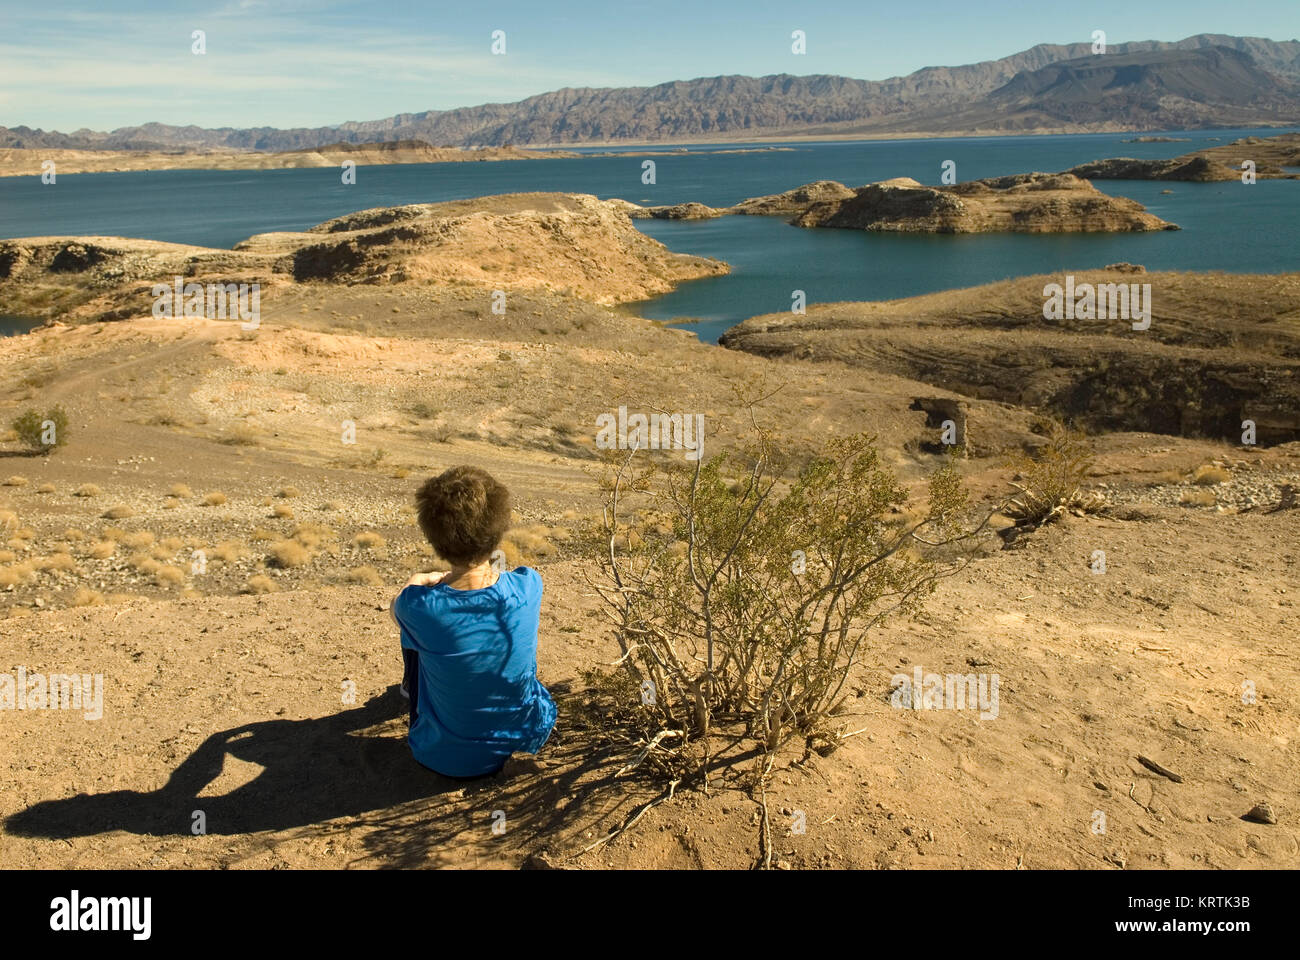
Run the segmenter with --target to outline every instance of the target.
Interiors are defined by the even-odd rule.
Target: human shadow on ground
[[[256,721],[211,735],[178,766],[162,788],[153,792],[122,790],[42,801],[7,818],[5,827],[12,835],[58,839],[86,836],[115,830],[154,835],[191,834],[195,810],[203,810],[208,834],[229,835],[268,830],[282,830],[363,813],[460,789],[465,783],[422,768],[412,759],[405,737],[405,724],[390,724],[399,735],[362,735],[364,731],[404,716],[409,706],[395,685],[361,706],[319,719]],[[253,779],[223,795],[197,796],[207,785],[221,775],[227,755],[263,767]]]

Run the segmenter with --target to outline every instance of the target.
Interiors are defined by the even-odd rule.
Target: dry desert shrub
[[[69,553],[55,553],[47,557],[36,558],[31,561],[34,569],[58,572],[71,572],[77,569],[76,561]]]
[[[387,542],[383,536],[373,531],[364,531],[352,537],[351,546],[355,549],[379,552],[385,550]]]
[[[265,542],[279,539],[279,534],[275,532],[262,527],[255,527],[249,536],[250,541],[255,542]]]
[[[74,542],[82,541],[86,539],[86,533],[78,528],[68,528],[63,533],[63,539]]]
[[[105,598],[103,594],[97,591],[83,587],[76,590],[69,602],[72,607],[81,607],[101,605],[105,604]]]
[[[85,554],[92,559],[107,559],[113,556],[117,545],[111,540],[106,539],[92,543]]]
[[[155,573],[155,583],[161,587],[167,587],[179,585],[184,582],[185,576],[184,572],[180,567],[169,565],[159,568]]]
[[[139,553],[131,556],[128,560],[128,564],[139,573],[148,576],[155,574],[161,567],[160,563],[147,554]]]
[[[1208,507],[1216,505],[1217,501],[1215,494],[1210,490],[1201,489],[1183,491],[1180,495],[1179,501],[1180,505],[1195,507]]]
[[[111,540],[117,543],[121,542],[127,537],[127,532],[121,528],[113,526],[108,526],[102,532],[103,538]]]
[[[162,549],[169,550],[173,555],[177,552],[181,550],[184,545],[183,541],[179,538],[175,537],[169,537],[161,541],[159,545]]]
[[[149,555],[154,559],[161,562],[166,562],[171,560],[175,555],[177,551],[159,544],[152,547],[149,551]]]
[[[193,496],[191,489],[188,485],[182,483],[172,484],[167,495],[179,499],[188,499]]]
[[[282,569],[289,569],[304,566],[312,560],[314,555],[311,550],[295,540],[283,540],[270,546],[268,554],[268,559],[271,564]]]
[[[555,556],[559,552],[553,541],[553,532],[544,525],[537,524],[526,528],[516,528],[508,532],[503,539],[503,550],[508,543],[516,549],[507,552],[507,556],[516,554],[528,562]]]
[[[225,445],[240,446],[255,446],[262,432],[249,424],[239,424],[229,429],[219,441]]]
[[[1231,474],[1225,469],[1213,464],[1207,464],[1199,467],[1194,471],[1191,477],[1192,483],[1202,486],[1209,486],[1223,483],[1231,480]]]
[[[19,475],[12,475],[3,481],[3,485],[8,486],[19,487],[27,485],[29,481],[26,477]]]
[[[271,578],[264,575],[255,575],[248,580],[244,590],[244,592],[257,595],[261,595],[275,592],[278,588],[277,584]]]
[[[134,510],[128,506],[124,505],[117,505],[106,510],[101,516],[104,519],[108,519],[112,520],[129,518],[135,515]]]
[[[369,586],[381,586],[384,581],[378,572],[372,566],[366,565],[362,565],[348,572],[347,579],[350,582],[357,583]]]
[[[142,530],[136,532],[127,534],[121,541],[125,547],[135,550],[141,550],[149,547],[153,545],[155,541],[154,535],[148,531]]]
[[[336,512],[344,509],[344,505],[341,501],[335,500],[329,500],[322,504],[321,509],[325,511],[331,511]]]
[[[290,519],[294,518],[294,510],[285,504],[277,504],[272,511],[275,518]]]
[[[327,526],[313,523],[299,523],[290,534],[290,538],[310,549],[315,549],[326,543],[336,541],[339,536],[338,531]]]
[[[76,490],[73,495],[79,497],[96,497],[101,495],[101,491],[99,487],[91,483],[87,483],[79,486]]]
[[[300,496],[300,492],[295,486],[285,486],[278,491],[276,495],[281,498],[295,498]]]
[[[56,488],[54,484],[50,483],[44,483],[36,488],[36,493],[47,494],[56,492]]]
[[[0,589],[19,585],[32,578],[35,571],[30,563],[24,562],[0,567]]]
[[[168,497],[163,504],[163,509],[167,510],[178,509],[180,505],[180,501],[173,497]]]
[[[13,551],[6,549],[0,549],[0,563],[11,563],[17,559],[17,554]]]
[[[939,579],[957,572],[970,560],[965,545],[979,529],[965,526],[969,505],[953,460],[930,476],[928,505],[918,522],[901,528],[885,523],[892,510],[906,505],[909,497],[866,434],[835,439],[801,468],[792,473],[766,443],[692,464],[634,453],[608,459],[602,486],[607,498],[602,517],[580,540],[590,560],[590,582],[600,596],[623,653],[614,680],[637,694],[640,718],[627,739],[639,756],[626,770],[650,756],[687,758],[707,780],[711,731],[718,728],[756,742],[758,750],[769,755],[787,741],[802,740],[805,755],[829,753],[854,732],[841,713],[854,697],[849,678],[875,655],[871,632],[884,621],[917,615]]]
[[[249,555],[250,551],[243,545],[236,541],[223,541],[207,551],[207,558],[225,563],[232,563]]]
[[[1051,522],[1072,507],[1095,506],[1084,496],[1082,487],[1093,461],[1091,445],[1083,435],[1053,421],[1048,428],[1046,441],[1033,456],[1025,456],[1010,464],[1021,479],[1010,483],[1017,491],[1008,502],[1003,512],[1017,521],[1017,526],[1032,527]]]
[[[224,505],[227,501],[226,496],[221,491],[214,491],[206,494],[202,501],[202,505],[210,507]]]

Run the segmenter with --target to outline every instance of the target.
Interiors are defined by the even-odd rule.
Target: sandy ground
[[[0,719],[0,862],[13,867],[555,867],[751,867],[759,857],[758,805],[748,783],[755,759],[741,744],[722,750],[709,793],[684,788],[615,841],[582,852],[664,791],[643,776],[614,777],[626,756],[577,730],[570,719],[581,670],[614,659],[569,532],[597,508],[590,437],[595,414],[623,403],[706,412],[719,450],[746,434],[729,398],[732,385],[777,377],[787,388],[763,406],[764,423],[793,449],[811,449],[836,432],[870,426],[899,475],[913,484],[935,461],[915,448],[925,417],[908,404],[934,387],[830,362],[775,361],[710,347],[625,314],[577,302],[523,298],[501,319],[474,293],[448,297],[401,289],[299,287],[271,299],[254,338],[233,323],[148,320],[49,329],[0,342],[0,415],[57,401],[70,412],[71,443],[51,457],[22,457],[14,443],[0,444],[0,519],[6,525],[0,589],[0,670],[103,675],[103,718],[66,710],[6,711]],[[881,630],[855,682],[855,736],[829,757],[780,756],[768,790],[776,865],[784,867],[1275,868],[1299,865],[1295,576],[1300,511],[1236,511],[1247,488],[1263,503],[1300,471],[1297,444],[1254,450],[1148,434],[1102,436],[1093,478],[1115,506],[1020,539],[1009,549],[990,536],[976,562],[942,584],[922,619]],[[397,647],[385,603],[411,570],[434,567],[411,520],[410,494],[421,477],[457,462],[479,462],[515,488],[518,523],[508,549],[545,577],[540,676],[562,702],[561,724],[537,761],[514,762],[498,778],[455,783],[416,766],[405,745]],[[891,677],[914,670],[998,675],[997,717],[967,710],[903,711],[890,706]],[[975,400],[970,419],[993,453],[963,466],[977,497],[1006,489],[1005,455],[1028,436],[1028,410]],[[1214,461],[1229,475],[1202,506],[1177,506],[1189,472]],[[302,546],[301,562],[277,568],[269,551],[289,539]],[[1276,825],[1241,819],[1260,800],[1273,805]],[[1178,774],[1178,783],[1141,765],[1141,755]],[[339,441],[343,419],[357,423],[356,445]],[[191,572],[193,550],[209,554],[205,573]],[[1097,549],[1107,552],[1105,575],[1088,566]],[[191,832],[200,810],[207,834]]]

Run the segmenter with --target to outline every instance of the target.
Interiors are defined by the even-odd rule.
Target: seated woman
[[[510,492],[480,468],[459,465],[425,482],[416,495],[419,526],[437,554],[453,568],[448,573],[416,574],[396,596],[390,609],[400,629],[405,671],[402,690],[410,699],[409,744],[418,763],[450,777],[475,777],[498,772],[512,752],[536,753],[547,740],[557,718],[554,702],[537,678],[537,652],[542,580],[536,571],[526,566],[498,573],[491,559],[510,523]]]

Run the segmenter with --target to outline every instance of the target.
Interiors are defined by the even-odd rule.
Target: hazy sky
[[[516,100],[560,87],[642,85],[721,74],[825,73],[880,80],[930,65],[956,65],[1005,56],[1044,42],[1084,42],[1099,28],[1111,43],[1150,39],[1170,41],[1205,32],[1287,39],[1300,38],[1300,0],[1266,0],[1241,5],[1212,0],[1102,0],[1086,5],[1058,0],[972,0],[776,2],[765,0],[591,0],[484,3],[385,2],[381,0],[0,0],[0,125],[101,130],[153,121],[204,126],[318,126],[408,112]],[[792,55],[790,35],[797,28],[807,34],[807,54]],[[206,32],[206,56],[193,55],[191,34],[197,28]],[[506,33],[506,55],[491,55],[493,30]]]

